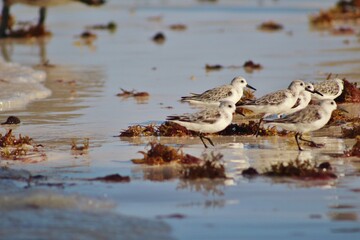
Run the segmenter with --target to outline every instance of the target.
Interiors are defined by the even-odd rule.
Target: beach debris
[[[106,24],[98,24],[90,26],[85,27],[88,29],[99,30],[107,30],[111,32],[115,32],[117,28],[117,24],[113,21],[111,21]]]
[[[158,219],[165,219],[163,218],[172,219],[183,219],[187,217],[183,214],[177,213],[172,213],[174,214],[163,215],[159,215],[155,217]]]
[[[31,145],[32,140],[31,138],[27,136],[23,137],[19,133],[19,138],[16,138],[12,133],[12,129],[10,129],[3,137],[1,133],[0,136],[0,147],[15,146],[26,144],[27,145]]]
[[[208,73],[208,71],[218,71],[224,68],[222,65],[218,64],[213,65],[207,64],[205,65],[205,69]]]
[[[82,39],[83,39],[87,41],[91,41],[91,42],[95,40],[96,38],[97,40],[97,35],[89,31],[85,31],[78,36]]]
[[[350,128],[346,127],[341,127],[342,137],[347,138],[357,138],[355,137],[360,136],[360,121],[358,122],[352,122]]]
[[[336,4],[336,5],[326,10],[320,10],[320,12],[316,14],[312,15],[310,15],[309,19],[312,26],[319,28],[327,28],[332,26],[335,21],[344,21],[344,22],[348,21],[353,20],[353,23],[357,23],[356,22],[360,17],[360,4],[358,0],[354,0],[350,1],[339,0]]]
[[[351,149],[345,151],[344,154],[345,156],[349,157],[353,156],[360,157],[360,137],[359,135],[356,139],[356,142]]]
[[[12,128],[6,132],[5,135],[0,134],[0,152],[1,158],[9,160],[19,160],[23,162],[29,163],[41,161],[46,159],[46,154],[39,149],[43,146],[33,142],[33,139],[28,136],[22,136],[20,133],[17,139],[12,132]]]
[[[203,159],[195,165],[191,165],[183,166],[183,167],[180,171],[180,178],[183,179],[191,179],[191,180],[203,178],[214,179],[218,178],[222,179],[226,179],[227,177],[225,173],[225,166],[222,159],[223,157],[224,156],[220,153],[216,153],[212,152],[210,154],[205,152],[202,156]]]
[[[354,29],[350,27],[346,27],[342,26],[341,27],[335,28],[331,30],[331,34],[336,35],[354,35],[356,33]]]
[[[146,146],[150,149],[146,152],[142,151],[138,151],[143,155],[143,159],[132,159],[131,161],[136,164],[159,165],[167,164],[169,163],[192,164],[196,163],[200,161],[200,159],[191,155],[187,154],[184,154],[181,149],[180,147],[176,149],[170,146],[167,146],[157,142],[149,142],[148,146]]]
[[[41,68],[52,68],[56,67],[56,65],[49,62],[51,61],[49,59],[45,59],[47,60],[44,60],[39,64],[36,65],[36,67]]]
[[[249,168],[243,170],[241,174],[246,177],[252,177],[257,176],[259,175],[258,171],[254,168],[253,167],[249,167]]]
[[[266,169],[262,175],[272,177],[288,177],[297,179],[302,180],[325,180],[334,179],[338,177],[331,171],[332,169],[330,163],[322,164],[318,165],[311,163],[311,161],[307,160],[302,161],[298,159],[296,159],[288,162],[280,162],[270,165],[270,169]]]
[[[251,60],[247,61],[243,64],[244,69],[247,73],[251,73],[255,70],[261,70],[263,68],[261,64],[257,63],[255,63]]]
[[[169,26],[170,29],[176,31],[185,31],[187,28],[187,26],[183,24],[173,24]]]
[[[147,92],[138,92],[135,90],[133,90],[129,91],[121,88],[122,93],[117,93],[116,96],[126,98],[133,97],[137,98],[135,97],[148,97],[151,95]]]
[[[148,102],[150,94],[147,92],[138,92],[134,90],[131,91],[125,90],[121,88],[122,93],[117,93],[116,96],[121,97],[125,99],[132,97],[135,99],[138,104],[144,104]]]
[[[246,103],[247,102],[252,101],[256,99],[254,92],[255,91],[250,90],[246,88],[246,89],[243,90],[243,94],[242,98],[238,101],[236,105],[240,106],[241,105]],[[250,110],[243,108],[237,108],[235,112],[242,115],[252,114],[253,112]]]
[[[283,29],[283,25],[281,25],[281,24],[271,20],[264,22],[260,25],[258,27],[259,30],[272,32],[277,31],[279,31]]]
[[[154,124],[144,125],[146,126],[140,125],[129,126],[128,129],[124,130],[120,133],[119,137],[133,137],[154,136],[179,136],[177,137],[186,136],[195,136],[195,134],[184,127],[178,124],[171,122],[165,121],[167,122],[165,122],[158,126]]]
[[[103,177],[101,177],[86,179],[89,181],[99,181],[115,183],[119,183],[130,182],[130,177],[128,176],[122,176],[118,174],[110,174],[112,175],[107,175]]]
[[[187,130],[186,128],[175,123],[167,121],[159,125],[154,124],[144,125],[136,125],[130,126],[126,129],[121,131],[116,137],[133,137],[160,136],[173,137],[198,136],[195,132]],[[237,136],[252,135],[256,133],[258,124],[252,120],[247,123],[233,123],[223,130],[217,133],[213,133],[212,135],[230,136]],[[259,131],[259,136],[292,136],[293,133],[282,130],[278,131],[276,127],[272,127],[264,128],[261,127]]]
[[[84,31],[79,35],[75,37],[79,39],[73,43],[75,44],[73,45],[80,46],[86,46],[92,48],[96,48],[93,45],[94,41],[97,39],[97,35],[89,31]]]
[[[159,32],[155,34],[152,38],[153,41],[158,44],[162,44],[164,43],[166,39],[165,35],[161,32]]]
[[[210,3],[215,3],[219,1],[217,0],[196,0],[199,2]]]
[[[284,130],[278,131],[276,127],[270,127],[266,128],[260,127],[259,130],[258,129],[258,123],[252,120],[247,123],[238,123],[240,124],[233,123],[231,124],[222,131],[218,133],[219,135],[228,136],[236,135],[237,136],[250,135],[254,135],[258,131],[258,135],[261,136],[286,136],[291,134],[291,133]]]
[[[166,121],[158,127],[159,136],[175,136],[179,137],[188,136],[195,136],[196,134],[192,131],[191,131],[184,127],[176,123],[172,122]]]
[[[86,153],[87,153],[87,152],[89,148],[89,138],[84,138],[83,143],[83,145],[79,145],[78,147],[76,139],[72,139],[71,148],[72,153],[76,155],[82,155]]]
[[[11,125],[20,124],[20,122],[21,122],[19,118],[15,116],[9,116],[5,122],[1,123],[1,125]]]
[[[153,22],[159,22],[163,21],[163,16],[159,15],[157,16],[151,16],[147,18],[148,21]]]
[[[341,95],[335,99],[337,103],[359,103],[360,101],[360,87],[359,89],[356,83],[352,83],[347,80],[344,77],[343,79],[344,85],[344,89]]]
[[[150,136],[154,136],[157,131],[157,128],[155,124],[150,124],[146,126],[140,125],[136,125],[130,126],[125,130],[121,131],[120,135],[117,136],[122,137],[139,137]]]

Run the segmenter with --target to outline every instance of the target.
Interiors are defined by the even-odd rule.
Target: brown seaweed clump
[[[270,21],[263,22],[258,28],[259,30],[266,31],[274,32],[275,31],[279,31],[283,29],[283,25],[280,24],[276,22],[270,20]]]
[[[87,153],[87,152],[89,148],[89,138],[85,138],[83,142],[83,143],[82,147],[81,145],[77,145],[77,144],[75,139],[72,139],[71,148],[72,153],[76,155],[82,155],[86,153]]]
[[[359,157],[360,157],[360,137],[357,137],[356,142],[351,149],[344,152],[344,155],[348,157],[354,156]]]
[[[354,35],[356,33],[354,29],[350,27],[337,27],[339,28],[335,28],[331,30],[331,34],[336,35]]]
[[[337,178],[337,176],[331,171],[331,167],[327,166],[328,167],[322,167],[326,164],[320,164],[318,167],[316,164],[312,164],[309,160],[301,161],[297,159],[289,162],[281,162],[271,165],[270,169],[266,169],[263,175],[271,177],[287,177],[294,178],[302,180],[327,180]],[[329,163],[326,165],[330,165]]]
[[[111,32],[115,32],[117,28],[117,24],[115,22],[111,21],[109,23],[105,24],[98,24],[86,27],[88,28],[86,29],[101,30],[107,30]]]
[[[352,127],[350,128],[346,128],[342,127],[341,129],[342,133],[342,136],[345,138],[357,138],[355,137],[360,136],[360,123],[352,123]]]
[[[247,73],[251,73],[255,70],[261,70],[263,68],[261,64],[257,63],[255,63],[251,60],[247,61],[243,64],[244,69]]]
[[[0,153],[2,158],[10,160],[22,160],[25,162],[32,162],[32,159],[28,158],[27,158],[30,154],[31,153],[40,152],[39,147],[42,147],[42,145],[37,145],[33,143],[33,139],[28,136],[22,136],[20,133],[17,139],[12,133],[12,129],[10,129],[4,136],[0,133]],[[39,154],[44,157],[46,155],[44,154]]]
[[[158,126],[154,124],[147,125],[145,126],[139,125],[129,126],[128,129],[124,130],[120,133],[119,137],[133,137],[154,136],[166,136],[171,137],[175,136],[180,137],[187,136],[191,136],[195,135],[194,132],[188,130],[184,127],[178,124],[171,122],[167,121]]]
[[[121,93],[116,94],[116,96],[127,98],[132,97],[148,97],[151,95],[147,92],[139,92],[135,90],[130,91],[126,90],[125,90],[121,88]]]
[[[347,80],[345,78],[343,79],[344,83],[344,89],[342,93],[336,100],[337,103],[360,103],[360,90],[357,86],[356,83],[352,83]]]
[[[121,131],[120,135],[117,136],[121,137],[136,137],[151,136],[155,136],[157,131],[157,129],[155,125],[153,124],[151,124],[146,126],[138,125],[130,126],[125,130]]]
[[[181,150],[180,148],[176,149],[170,146],[167,146],[157,142],[150,142],[148,146],[150,146],[150,148],[147,152],[141,151],[138,152],[144,155],[142,159],[132,159],[131,161],[136,164],[159,165],[167,164],[169,163],[192,164],[196,163],[200,161],[200,159],[188,154],[184,154]]]
[[[223,69],[225,67],[219,64],[209,65],[211,64],[206,64],[205,67],[206,72],[213,71],[218,71]]]
[[[353,20],[355,24],[355,22],[360,18],[360,4],[359,0],[353,0],[349,1],[339,0],[336,5],[326,10],[321,10],[318,14],[312,15],[310,17],[310,23],[314,26],[318,28],[324,28],[332,26],[332,24],[336,21],[348,21]]]
[[[227,177],[225,173],[225,167],[222,161],[223,155],[220,153],[215,154],[214,152],[211,152],[211,154],[203,154],[203,159],[199,164],[195,165],[184,166],[182,170],[180,170],[180,174],[182,179],[191,179],[191,180],[203,178],[214,179],[226,179]]]
[[[122,176],[118,174],[110,174],[112,175],[107,175],[103,177],[100,177],[88,179],[90,181],[101,181],[106,182],[117,183],[122,182],[120,183],[126,182],[130,182],[130,177],[128,176]]]
[[[249,121],[248,123],[244,123],[238,124],[233,123],[231,124],[222,131],[217,134],[227,136],[235,135],[240,136],[249,135],[253,135],[257,133],[258,125],[258,123],[254,121]],[[260,127],[258,134],[260,136],[281,136],[288,135],[288,132],[284,130],[280,131],[278,131],[276,127],[272,127],[266,128]]]
[[[176,31],[185,31],[187,28],[187,26],[183,24],[173,24],[169,26],[170,29]]]
[[[182,126],[176,123],[166,121],[158,127],[158,131],[160,136],[175,136],[179,137],[188,136],[193,136],[195,135],[194,132],[193,132]]]
[[[165,35],[161,32],[159,32],[155,34],[152,38],[153,41],[158,44],[162,44],[164,43],[166,39]]]

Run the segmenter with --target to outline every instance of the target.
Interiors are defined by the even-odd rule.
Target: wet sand
[[[45,86],[53,92],[48,98],[28,104],[25,109],[0,112],[2,120],[11,115],[19,116],[23,123],[14,132],[30,136],[44,147],[47,157],[45,161],[32,164],[1,160],[1,164],[15,170],[24,169],[34,175],[43,175],[48,178],[28,187],[25,181],[0,180],[1,203],[11,199],[8,208],[0,208],[6,219],[19,215],[35,221],[34,229],[44,227],[40,220],[51,221],[60,216],[74,223],[88,219],[98,232],[107,227],[107,235],[92,235],[94,239],[112,239],[120,234],[115,223],[127,222],[127,216],[134,217],[133,239],[143,239],[136,229],[146,226],[150,239],[259,239],[268,238],[287,239],[291,238],[306,239],[357,239],[360,235],[359,158],[332,157],[353,145],[356,140],[339,138],[339,128],[330,127],[312,134],[312,140],[327,144],[322,149],[307,149],[300,154],[292,137],[212,137],[216,147],[205,151],[198,138],[159,138],[160,142],[174,146],[183,146],[183,152],[200,157],[203,152],[219,152],[223,154],[227,173],[233,179],[212,181],[208,180],[189,181],[179,180],[173,173],[177,166],[151,167],[135,165],[129,160],[141,157],[138,151],[143,151],[151,138],[125,138],[113,137],[130,125],[163,122],[167,115],[194,111],[188,105],[179,103],[178,98],[191,92],[200,92],[214,86],[228,83],[235,75],[243,75],[251,85],[257,88],[256,96],[287,86],[291,80],[298,79],[309,81],[323,80],[329,72],[359,83],[359,41],[357,36],[333,36],[325,31],[317,31],[308,26],[308,15],[333,5],[334,1],[287,1],[221,1],[215,4],[187,1],[180,3],[176,1],[152,2],[113,1],[100,8],[87,8],[76,4],[50,9],[47,25],[54,35],[45,41],[3,41],[1,45],[4,59],[45,71],[47,75]],[[289,161],[297,158],[315,162],[330,161],[339,176],[337,180],[316,182],[263,178],[246,179],[241,176],[241,171],[250,166],[262,169],[277,161]],[[94,31],[98,36],[91,46],[79,45],[77,35],[82,33],[86,25],[103,24],[113,20],[119,25],[116,32]],[[91,182],[83,180],[115,173],[131,177],[131,183],[113,183]],[[150,98],[141,103],[132,98],[125,99],[115,96],[121,89],[149,92]],[[273,33],[258,31],[257,26],[268,19],[284,23],[284,30]],[[88,151],[81,155],[71,150],[72,138],[80,144],[87,137],[91,144]],[[12,10],[21,19],[33,19],[37,10],[18,6]],[[241,66],[247,59],[264,65],[263,70],[247,73]],[[1,221],[0,226],[2,236],[14,236],[15,232],[26,234],[17,228],[9,228],[9,221]],[[80,240],[88,238],[86,224],[70,230],[78,234]],[[156,44],[151,39],[159,30],[165,34],[167,40],[162,44]],[[217,71],[205,72],[205,64],[219,64],[230,67]],[[172,31],[167,26],[181,23],[187,26],[186,31]],[[58,233],[60,239],[68,237],[61,230],[49,227],[49,232]],[[359,111],[359,103],[347,106],[355,116]],[[37,66],[47,59],[54,67]],[[108,220],[97,226],[95,218]],[[81,201],[99,203],[89,207]],[[172,214],[179,214],[180,218],[165,217]],[[33,232],[37,238],[45,233]],[[73,211],[79,212],[78,216],[70,215]],[[51,204],[49,199],[60,199]],[[23,202],[28,197],[30,202]]]

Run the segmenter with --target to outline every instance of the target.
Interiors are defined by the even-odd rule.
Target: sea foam
[[[42,84],[46,79],[46,73],[43,71],[35,70],[29,67],[21,65],[17,63],[6,62],[0,58],[0,111],[4,111],[25,108],[26,105],[32,101],[42,99],[47,97],[51,95],[51,91]]]

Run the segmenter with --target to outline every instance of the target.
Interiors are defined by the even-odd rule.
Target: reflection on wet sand
[[[14,54],[15,48],[22,46],[36,47],[38,52],[39,64],[41,65],[49,61],[47,57],[47,50],[46,46],[50,40],[50,38],[48,37],[45,37],[41,38],[19,39],[4,39],[0,40],[0,47],[2,56],[4,60],[8,62],[13,62],[12,57]]]
[[[1,52],[3,57],[6,61],[11,61],[16,47],[24,46],[31,46],[35,45],[39,50],[38,56],[39,60],[39,64],[36,68],[46,72],[47,78],[45,86],[52,91],[52,95],[48,98],[44,100],[35,102],[29,105],[28,110],[31,115],[31,123],[46,123],[63,122],[69,119],[79,116],[79,113],[70,114],[88,106],[84,102],[91,98],[100,96],[104,87],[105,79],[105,69],[101,66],[89,66],[85,67],[60,65],[51,65],[47,55],[47,45],[50,40],[49,38],[33,38],[29,39],[8,39],[0,41]],[[13,111],[14,114],[22,113],[24,111]],[[25,119],[29,116],[23,116]]]
[[[75,118],[80,116],[79,110],[89,107],[88,103],[84,103],[90,98],[94,98],[99,97],[104,86],[105,77],[103,68],[93,66],[85,68],[60,66],[40,69],[47,73],[47,79],[44,85],[51,90],[52,94],[49,98],[29,104],[28,108],[27,115],[23,115],[23,111],[12,111],[12,115],[22,115],[22,121],[34,124],[50,124],[67,122],[70,118]],[[44,111],[45,108],[48,111]]]
[[[139,178],[144,180],[155,181],[164,181],[171,180],[179,178],[180,174],[179,175],[180,165],[176,164],[167,164],[169,165],[157,166],[141,166],[132,168],[132,178],[136,178],[135,179]]]
[[[207,179],[200,179],[196,180],[180,180],[178,184],[176,189],[181,190],[187,190],[201,193],[207,196],[208,195],[222,196],[226,193],[224,193],[224,189],[228,180],[220,179],[213,179],[215,180]]]

